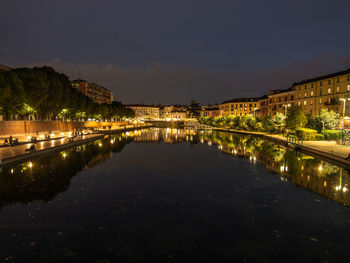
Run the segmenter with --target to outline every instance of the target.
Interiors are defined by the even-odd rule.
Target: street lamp
[[[341,101],[343,101],[343,111],[342,126],[342,139],[344,142],[344,124],[345,110],[346,100],[350,100],[349,98],[340,98]]]
[[[285,107],[285,118],[287,114],[287,108],[291,106],[291,104],[284,104],[283,107]]]
[[[255,116],[255,111],[259,108],[255,107],[253,109],[254,118]]]

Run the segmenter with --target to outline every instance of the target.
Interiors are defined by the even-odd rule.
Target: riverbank
[[[33,144],[29,142],[27,143],[14,146],[4,147],[0,147],[0,167],[19,162],[25,161],[38,156],[56,151],[59,151],[83,144],[100,139],[107,135],[115,134],[139,129],[143,129],[148,128],[153,126],[151,125],[145,125],[141,126],[128,125],[130,126],[121,127],[114,129],[107,129],[101,130],[95,133],[87,134],[86,135],[77,137],[72,140],[69,136],[65,137],[60,137],[51,139],[46,141],[42,141],[35,143],[36,150],[32,152],[26,152],[26,148],[27,149]]]
[[[298,149],[302,152],[322,158],[330,162],[334,162],[339,165],[350,167],[350,161],[346,160],[350,153],[350,146],[339,145],[334,141],[304,141],[302,145],[298,145]],[[237,133],[258,136],[274,141],[288,147],[294,147],[288,142],[286,138],[281,135],[277,135],[264,133],[260,132],[254,132],[244,131],[231,129],[215,128],[214,126],[213,130]]]

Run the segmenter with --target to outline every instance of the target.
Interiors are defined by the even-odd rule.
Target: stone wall
[[[90,128],[99,129],[103,128],[108,129],[113,129],[126,124],[121,122],[97,122],[93,121],[81,122],[73,122],[51,121],[0,121],[0,136],[14,135],[25,134],[30,134],[39,132],[60,131],[71,131],[79,129],[80,130],[86,128]]]

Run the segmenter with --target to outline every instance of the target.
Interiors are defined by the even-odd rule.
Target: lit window
[[[328,88],[328,94],[332,93],[331,92],[331,88]]]
[[[338,91],[339,93],[340,88],[338,85],[336,88],[337,93]]]
[[[305,99],[304,101],[304,105],[307,105],[307,101]]]
[[[314,94],[313,90],[312,92],[311,90],[311,96],[315,95]]]
[[[347,87],[347,91],[350,91],[350,85],[348,83]]]
[[[305,91],[304,96],[305,97],[307,97],[307,93]]]
[[[319,104],[322,104],[322,99],[319,99]]]
[[[298,105],[299,107],[301,104],[299,100]]]
[[[310,105],[313,105],[313,100],[310,100]]]

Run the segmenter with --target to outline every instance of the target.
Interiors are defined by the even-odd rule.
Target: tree
[[[289,129],[295,130],[299,128],[305,127],[305,126],[307,123],[307,117],[306,117],[302,108],[298,106],[291,108],[286,119],[286,127]]]

